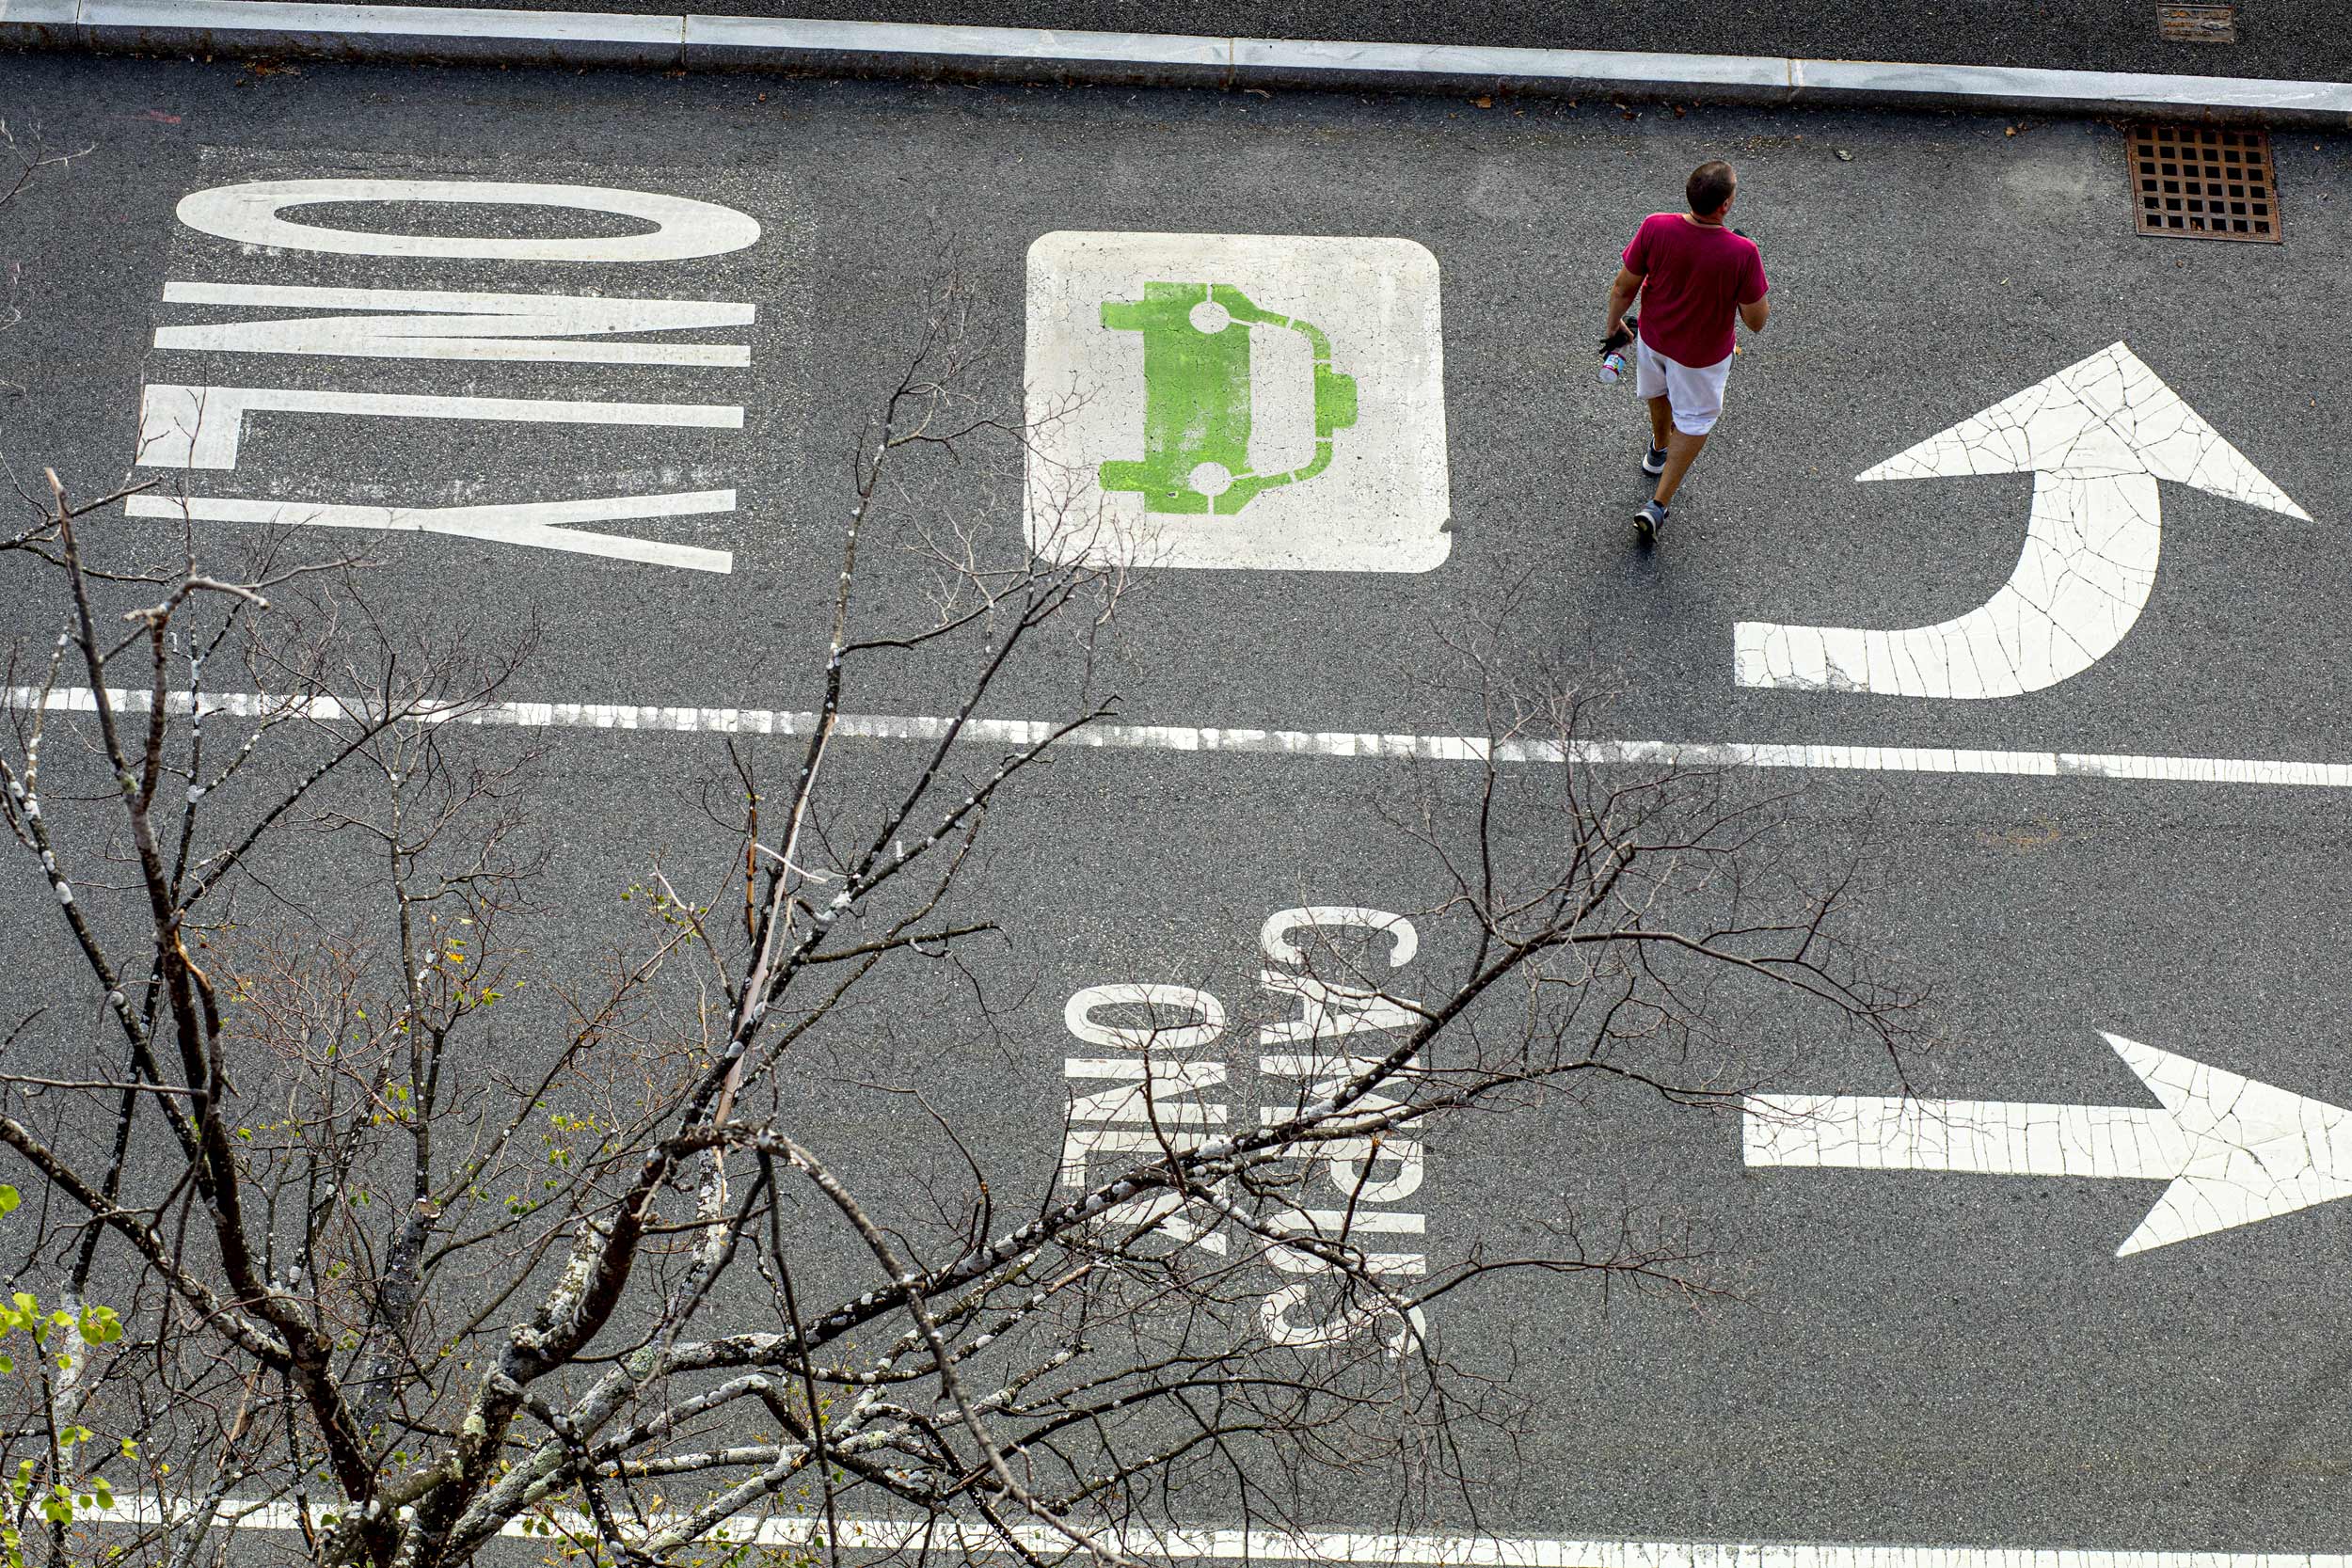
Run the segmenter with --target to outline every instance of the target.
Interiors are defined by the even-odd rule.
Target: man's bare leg
[[[1669,399],[1664,394],[1647,400],[1652,433],[1650,445],[1654,449],[1667,448],[1671,415]]]
[[[1668,453],[1665,465],[1655,490],[1655,499],[1661,508],[1669,504],[1680,483],[1708,439],[1706,435],[1693,436],[1674,428],[1664,442]]]

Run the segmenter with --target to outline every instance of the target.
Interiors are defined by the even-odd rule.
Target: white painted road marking
[[[2168,1180],[2170,1184],[2117,1253],[2120,1258],[2352,1196],[2352,1112],[2107,1033],[2103,1037],[2162,1102],[2160,1109],[1846,1096],[1750,1095],[1743,1115],[1744,1163],[1753,1167],[1847,1168]]]
[[[349,310],[403,314],[349,315],[166,326],[155,331],[153,346],[160,349],[350,356],[740,368],[750,364],[749,345],[556,341],[584,336],[707,329],[752,325],[756,311],[750,303],[677,299],[175,281],[165,284],[164,302],[197,305]]]
[[[566,524],[730,513],[736,509],[736,491],[716,491],[481,505],[408,507],[210,498],[185,498],[147,491],[126,499],[126,515],[291,527],[299,526],[444,533],[632,562],[724,574],[732,571],[731,551],[580,531]]]
[[[2352,1554],[2052,1548],[1854,1543],[1655,1541],[1399,1534],[1338,1530],[1203,1528],[1169,1531],[1107,1530],[1103,1536],[1131,1557],[1177,1560],[1324,1562],[1391,1568],[2352,1568]],[[964,1525],[924,1526],[900,1519],[841,1518],[841,1543],[857,1550],[943,1552],[986,1559],[1008,1555],[993,1532]],[[806,1547],[820,1545],[827,1520],[818,1517],[744,1517],[731,1527],[729,1540],[735,1544]],[[110,1508],[79,1511],[80,1518],[148,1525],[184,1520],[197,1505],[185,1500],[130,1496]],[[297,1530],[301,1521],[293,1504],[229,1499],[215,1505],[215,1516],[265,1531]],[[1051,1551],[1067,1545],[1067,1537],[1042,1524],[1015,1524],[1009,1533],[1025,1551]],[[560,1514],[564,1529],[585,1538],[596,1529],[586,1515]],[[519,1520],[502,1533],[525,1535]],[[335,1510],[318,1504],[312,1518]]]
[[[1405,239],[1060,231],[1038,238],[1026,256],[1026,407],[1032,433],[1025,490],[1029,544],[1046,557],[1152,567],[1425,572],[1448,558],[1450,509],[1438,262],[1424,246]]]
[[[1772,743],[1584,740],[1566,749],[1549,741],[1489,741],[1470,736],[1098,723],[1084,727],[1061,740],[1061,748],[1472,762],[1491,756],[1503,764],[1577,762],[1584,764],[1979,775],[2352,790],[2352,764],[2113,753]],[[734,707],[514,701],[452,713],[446,721],[501,727],[607,729],[735,735],[808,736],[818,721],[815,712]],[[958,726],[946,716],[848,715],[839,717],[834,732],[846,737],[934,743]],[[979,719],[961,723],[959,738],[969,744],[1028,746],[1048,739],[1059,726],[1052,721]],[[238,718],[285,712],[285,698],[255,692],[208,693],[204,710]],[[51,694],[52,705],[63,711],[90,711],[95,698],[87,688],[61,688]],[[113,703],[122,711],[144,711],[150,697],[144,689],[109,689]],[[38,690],[21,686],[7,689],[10,705],[30,706]],[[322,700],[310,709],[324,720],[344,717],[341,705]],[[169,696],[170,711],[188,711],[185,692]]]
[[[1985,605],[1947,622],[1897,631],[1742,622],[1735,628],[1735,672],[1740,685],[1968,699],[2006,697],[2046,688],[2088,669],[2115,647],[2135,625],[2153,586],[2160,547],[2159,480],[2171,480],[2299,519],[2312,520],[2120,341],[1860,474],[1861,481],[2034,472],[2034,491],[2026,544],[2010,578]]]
[[[207,188],[184,197],[175,209],[180,222],[198,231],[256,246],[357,256],[621,263],[644,263],[701,258],[743,249],[758,241],[762,228],[751,216],[722,205],[672,195],[594,186],[471,180],[316,178],[256,181]],[[343,230],[295,222],[279,215],[288,207],[347,203],[429,203],[501,207],[554,207],[617,215],[656,225],[650,232],[550,238],[484,235],[422,235],[377,230]]]
[[[307,388],[213,387],[152,384],[143,388],[139,466],[211,469],[235,469],[246,414],[258,412],[290,412],[409,419],[730,429],[741,429],[744,410],[737,405],[663,404],[339,391]]]

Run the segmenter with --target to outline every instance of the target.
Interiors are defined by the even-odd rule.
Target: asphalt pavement
[[[1157,280],[1168,256],[1212,255],[1247,301],[1327,335],[1310,400],[1331,465],[1249,501],[1284,534],[1163,516],[1169,540],[1250,564],[1141,567],[1087,689],[1120,694],[1124,745],[1072,753],[995,827],[966,899],[1019,917],[999,963],[1033,1052],[926,1067],[921,998],[887,1022],[975,1134],[1030,1150],[1059,1123],[1064,1000],[1094,983],[1177,980],[1248,1003],[1265,917],[1301,904],[1423,909],[1428,875],[1379,819],[1434,763],[1354,755],[1353,734],[1480,735],[1476,702],[1438,679],[1445,643],[1518,595],[1509,652],[1611,692],[1604,738],[1791,748],[1756,784],[1790,789],[1826,860],[1860,845],[1873,868],[1861,913],[1935,1003],[1945,1047],[1913,1065],[1915,1092],[1974,1101],[2148,1107],[2103,1029],[2341,1106],[2352,1098],[2335,977],[2349,882],[2339,765],[2352,762],[2339,611],[2352,593],[2339,310],[2352,139],[2282,133],[2275,147],[2283,245],[2144,238],[2131,231],[2122,134],[2101,123],[1390,99],[116,61],[0,59],[9,124],[89,151],[0,218],[25,319],[8,335],[0,449],[94,490],[136,459],[231,539],[264,507],[297,534],[326,507],[411,509],[732,491],[731,505],[580,524],[664,547],[638,560],[472,533],[385,536],[375,591],[396,615],[481,639],[534,620],[545,643],[512,695],[550,704],[786,712],[813,706],[852,441],[946,270],[970,290],[977,394],[1002,409],[1054,385],[1056,330],[1110,325],[1086,266]],[[1700,1218],[1730,1259],[1739,1295],[1701,1313],[1595,1300],[1564,1284],[1450,1305],[1444,1332],[1538,1402],[1534,1433],[1481,1499],[1480,1529],[1547,1538],[2317,1552],[2352,1539],[2332,1271],[2352,1257],[2346,1209],[2326,1205],[2117,1258],[2162,1189],[2150,1180],[1751,1166],[1739,1121],[1608,1098],[1527,1139],[1496,1123],[1434,1151],[1424,1206],[1432,1249],[1527,1244],[1567,1210],[1626,1203]],[[1643,428],[1630,388],[1597,382],[1591,350],[1620,246],[1711,155],[1741,171],[1734,221],[1762,246],[1776,313],[1734,362],[1726,412],[1654,552],[1632,537]],[[328,252],[271,244],[254,207],[185,208],[192,192],[321,179],[580,184],[715,204],[759,225],[740,245],[628,263]],[[744,363],[529,362],[282,351],[157,333],[335,307],[366,289],[748,302],[757,313],[639,340],[746,345]],[[564,920],[586,931],[654,851],[706,847],[690,781],[722,766],[715,720],[644,715],[620,731],[558,720],[533,786]],[[1743,680],[1739,626],[1931,627],[2009,601],[2006,661],[1902,655],[1768,686]],[[656,217],[370,201],[349,185],[301,220],[382,233],[619,245]],[[1780,1093],[1893,1095],[1884,1060],[1799,1024],[1754,1045]],[[1016,464],[923,468],[910,501],[1034,527]],[[2096,363],[2039,404],[1961,443],[1936,477],[1854,477],[2065,371]],[[404,399],[524,399],[726,411],[609,424]],[[1104,349],[1090,386],[1124,427],[1156,377],[1140,350]],[[2146,443],[2050,458],[2101,397],[2139,411]],[[1050,718],[1073,697],[1066,665],[1009,682],[989,717]],[[936,716],[951,688],[918,667],[864,711]],[[1133,236],[1310,236],[1377,245],[1152,249]],[[52,938],[12,933],[13,989],[61,973]],[[882,1160],[905,1131],[879,1114],[843,1118],[843,1147]],[[920,563],[884,552],[866,581],[878,598],[920,589]],[[1388,1524],[1383,1501],[1334,1499],[1332,1526]],[[222,388],[277,395],[223,427]],[[2162,779],[2163,758],[2199,759],[2221,783]],[[660,211],[714,247],[726,218]],[[12,638],[44,638],[47,619],[0,604]],[[2261,503],[2250,471],[2306,516]]]

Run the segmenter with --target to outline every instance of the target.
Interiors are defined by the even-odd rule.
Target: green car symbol
[[[1309,323],[1263,310],[1230,284],[1147,282],[1140,301],[1107,301],[1101,308],[1104,328],[1143,333],[1147,393],[1143,460],[1108,460],[1099,465],[1098,482],[1104,492],[1135,492],[1152,513],[1232,515],[1265,491],[1311,480],[1333,462],[1333,433],[1357,422],[1359,394],[1354,377],[1332,370],[1328,337]],[[1261,475],[1251,469],[1251,325],[1285,327],[1307,339],[1313,355],[1314,453],[1307,465],[1286,472]]]

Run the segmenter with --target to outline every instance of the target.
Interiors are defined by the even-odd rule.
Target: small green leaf
[[[21,1197],[18,1190],[11,1185],[0,1184],[0,1214],[5,1214],[13,1211],[21,1204]]]
[[[103,1306],[93,1306],[84,1309],[78,1327],[80,1335],[85,1342],[93,1346],[110,1343],[122,1338],[122,1331],[118,1315],[113,1308]]]

